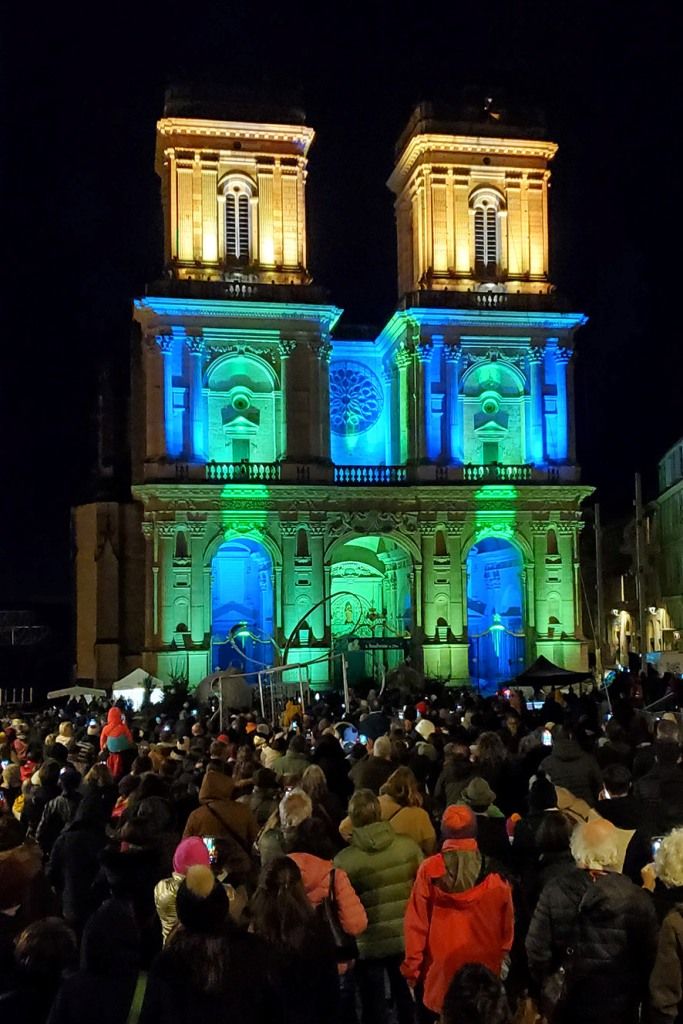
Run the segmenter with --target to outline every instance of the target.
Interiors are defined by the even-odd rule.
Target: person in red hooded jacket
[[[400,970],[412,988],[422,988],[422,1003],[418,1019],[425,1024],[438,1019],[451,980],[456,972],[467,963],[481,963],[499,976],[502,965],[512,946],[514,927],[513,903],[510,886],[500,875],[491,870],[478,848],[476,840],[477,820],[470,807],[451,805],[444,812],[440,826],[444,840],[441,852],[423,861],[418,871],[404,919],[405,956]]]
[[[113,777],[117,782],[125,773],[126,767],[126,758],[120,756],[134,747],[132,735],[124,719],[122,711],[117,707],[111,707],[108,713],[107,723],[102,730],[100,738],[100,751],[106,749],[108,753],[107,765]]]

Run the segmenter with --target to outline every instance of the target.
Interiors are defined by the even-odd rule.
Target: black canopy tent
[[[537,660],[516,678],[516,682],[520,685],[532,686],[536,690],[545,686],[553,686],[559,688],[584,681],[592,677],[592,673],[588,670],[581,672],[570,671],[557,666],[544,656],[540,656]]]

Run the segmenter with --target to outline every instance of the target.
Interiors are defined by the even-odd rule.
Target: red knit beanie
[[[446,808],[441,821],[441,834],[444,839],[472,839],[477,837],[477,823],[475,814],[470,807],[462,805],[452,805]]]

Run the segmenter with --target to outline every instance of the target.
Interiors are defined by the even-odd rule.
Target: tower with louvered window
[[[305,218],[305,192],[307,153],[315,132],[303,123],[280,124],[212,119],[205,116],[179,116],[169,111],[158,125],[157,165],[164,200],[166,263],[172,276],[179,280],[225,281],[272,284],[304,284],[308,282]]]

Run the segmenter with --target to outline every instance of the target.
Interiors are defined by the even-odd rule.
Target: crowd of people
[[[642,690],[625,675],[612,688],[611,701],[601,689],[551,694],[531,708],[515,689],[487,699],[462,691],[438,691],[406,705],[397,693],[370,694],[345,710],[331,694],[304,707],[292,699],[273,722],[243,711],[221,719],[208,708],[185,706],[174,716],[94,703],[0,717],[0,1010],[25,1024],[207,1024],[322,1024],[506,1024],[537,1021],[627,1024],[683,1021],[683,738],[678,713],[650,714],[642,708]]]

